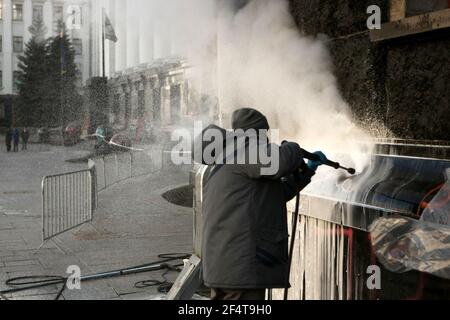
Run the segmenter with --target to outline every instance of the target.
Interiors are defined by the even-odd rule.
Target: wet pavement
[[[34,146],[29,152],[13,154],[0,153],[0,290],[8,289],[4,282],[14,277],[37,275],[51,275],[66,276],[67,267],[74,265],[79,266],[83,275],[129,267],[144,264],[158,260],[158,254],[192,252],[192,210],[169,203],[162,196],[166,191],[188,184],[188,173],[174,169],[114,185],[99,195],[99,209],[95,212],[93,222],[62,235],[47,243],[37,251],[42,242],[41,207],[42,203],[40,188],[43,176],[83,169],[87,165],[69,163],[64,160],[82,157],[88,152],[88,148],[77,146],[71,148]],[[157,272],[83,283],[80,290],[65,290],[61,299],[147,299],[158,294],[155,286],[142,289],[135,288],[135,282],[151,279],[161,280],[162,272]],[[43,289],[35,290],[4,297],[10,299],[55,299],[60,287],[52,286]],[[177,277],[177,273],[168,273],[167,278],[172,281]]]

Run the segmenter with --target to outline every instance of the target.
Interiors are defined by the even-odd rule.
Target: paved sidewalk
[[[36,249],[41,244],[40,199],[40,181],[44,175],[70,171],[85,166],[81,165],[68,164],[62,160],[81,155],[79,151],[70,153],[54,151],[48,152],[35,152],[26,156],[18,154],[5,159],[1,154],[0,171],[0,250],[0,290],[7,289],[3,282],[13,277],[32,275],[66,275],[67,266],[78,265],[84,275],[138,265],[155,261],[158,254],[176,252],[192,252],[192,209],[172,205],[162,198],[161,194],[168,190],[188,183],[188,174],[177,170],[167,171],[115,185],[100,195],[99,206],[93,222],[58,237],[36,253]],[[138,281],[153,279],[160,280],[161,272],[98,281],[82,284],[82,290],[64,291],[63,299],[147,299],[157,293],[156,288],[136,289],[133,285]],[[54,299],[59,289],[55,286],[5,297],[11,299]],[[169,280],[173,280],[177,274],[169,274]]]

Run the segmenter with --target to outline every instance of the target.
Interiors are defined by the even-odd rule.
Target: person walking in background
[[[11,152],[12,135],[12,128],[8,128],[5,135],[5,142],[7,150],[7,152]]]
[[[14,152],[18,152],[19,150],[20,134],[20,130],[17,128],[15,128],[12,135],[12,139],[14,144]]]
[[[95,134],[97,139],[97,143],[95,147],[97,149],[99,149],[106,144],[105,135],[106,133],[103,125],[100,125],[97,129]]]
[[[28,129],[26,128],[24,128],[21,135],[22,143],[22,151],[26,151],[27,149],[28,142],[30,134]]]

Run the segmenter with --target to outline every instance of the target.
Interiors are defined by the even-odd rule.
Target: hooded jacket
[[[309,184],[314,173],[308,169],[304,162],[300,146],[295,143],[285,143],[281,146],[268,144],[266,138],[245,133],[228,132],[216,126],[210,126],[204,130],[201,137],[202,141],[197,140],[194,148],[194,159],[198,162],[212,166],[203,191],[203,211],[204,221],[202,255],[203,277],[205,285],[210,288],[243,289],[284,288],[288,282],[288,232],[286,203],[291,200],[305,187]],[[222,164],[224,160],[236,155],[239,144],[235,143],[233,148],[212,151],[213,163],[206,161],[204,155],[211,150],[211,142],[205,142],[210,131],[219,132],[225,147],[237,139],[244,138],[246,150],[246,161],[239,164]],[[267,119],[255,110],[242,108],[233,115],[233,129],[268,129]],[[279,157],[279,168],[272,174],[265,174],[261,169],[266,166],[260,160],[256,163],[247,163],[249,152],[255,149],[262,149],[269,154],[277,153]],[[246,117],[240,117],[243,113]]]

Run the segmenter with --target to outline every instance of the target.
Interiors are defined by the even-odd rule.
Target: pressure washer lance
[[[349,174],[354,175],[356,174],[356,170],[353,168],[348,168],[341,166],[341,164],[337,162],[334,162],[330,160],[328,160],[324,163],[323,164],[325,165],[333,168],[337,170],[341,169],[347,171]],[[313,161],[321,161],[320,157],[317,155],[309,152],[303,149],[302,150],[305,159],[307,159]]]

